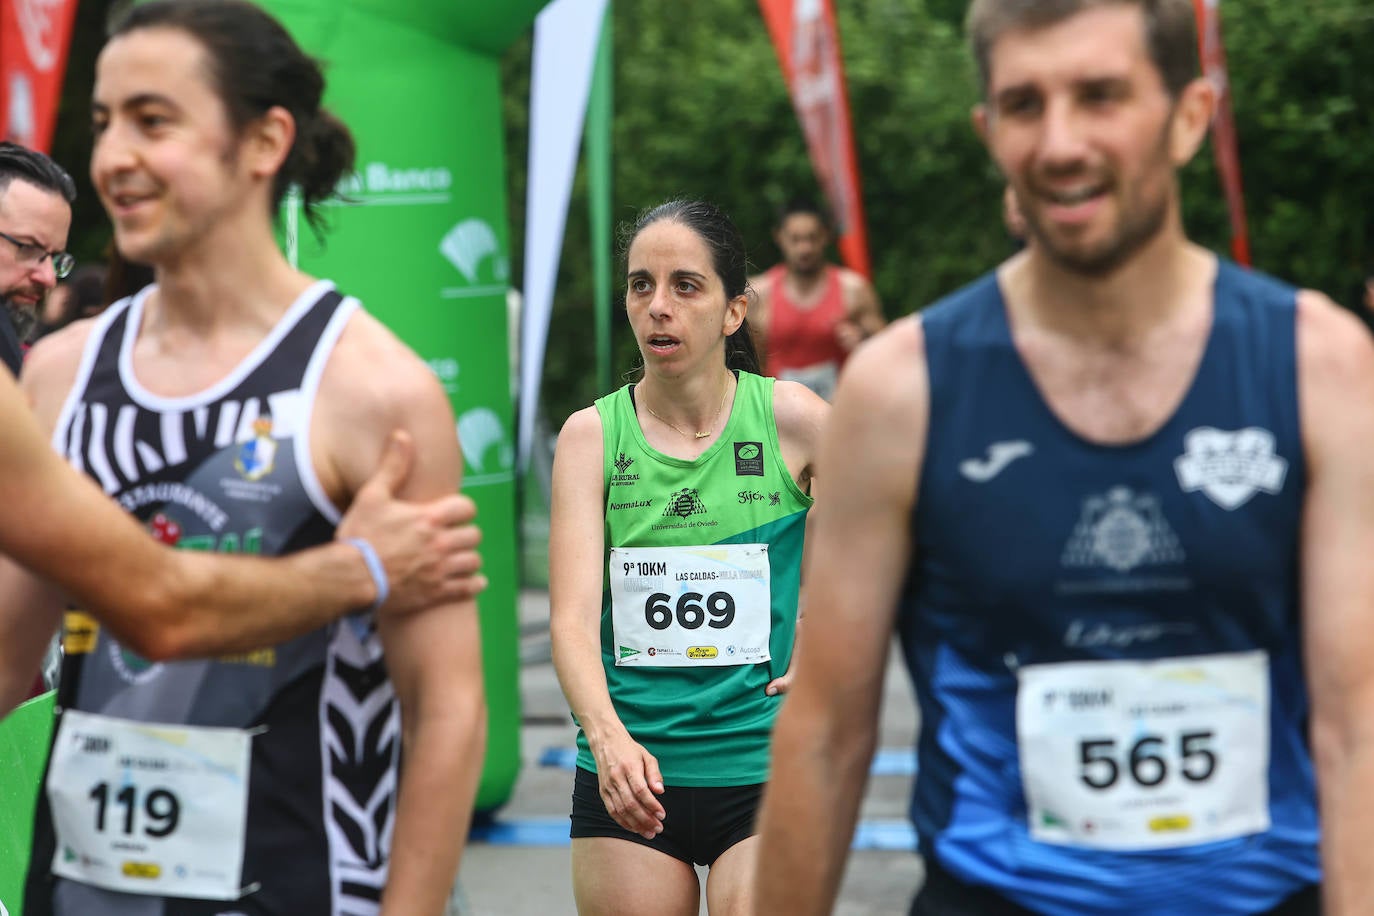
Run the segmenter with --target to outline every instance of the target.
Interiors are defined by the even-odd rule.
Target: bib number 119
[[[111,786],[106,782],[100,782],[93,787],[87,798],[94,800],[96,809],[95,823],[96,831],[103,834],[106,830],[107,812],[111,807],[123,809],[122,831],[126,836],[135,833],[135,820],[140,808],[145,822],[142,827],[142,832],[150,837],[159,838],[166,837],[175,831],[178,826],[181,806],[175,794],[166,789],[159,788],[146,792],[143,797],[142,806],[138,804],[138,788],[133,785],[126,785],[113,795],[113,807],[111,803]]]

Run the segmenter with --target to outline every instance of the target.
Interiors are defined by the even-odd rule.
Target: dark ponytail
[[[110,38],[147,28],[174,28],[188,33],[206,49],[213,87],[226,109],[233,130],[240,131],[275,105],[287,110],[295,120],[296,136],[288,156],[274,179],[272,209],[275,214],[291,185],[299,186],[308,221],[318,231],[320,224],[319,204],[335,195],[338,183],[353,172],[356,150],[350,130],[335,116],[320,106],[326,82],[319,64],[304,53],[281,23],[258,7],[243,0],[156,0],[131,6],[111,27]]]
[[[746,317],[735,332],[726,338],[725,360],[727,368],[733,370],[761,374],[760,363],[752,331]]]
[[[274,208],[279,207],[281,199],[291,184],[298,185],[308,221],[318,230],[320,226],[319,205],[336,195],[339,183],[355,170],[356,148],[352,135],[346,125],[327,109],[317,108],[313,117],[303,121],[298,120],[297,139],[287,160],[274,182]]]

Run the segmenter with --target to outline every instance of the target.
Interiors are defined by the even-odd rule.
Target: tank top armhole
[[[360,302],[352,297],[344,297],[321,335],[302,379],[301,394],[303,406],[300,429],[297,436],[298,453],[297,470],[299,481],[315,507],[331,524],[337,526],[341,520],[343,513],[326,494],[315,472],[311,442],[311,433],[315,404],[323,371],[345,327],[354,314],[362,310]]]
[[[808,509],[814,504],[814,498],[801,489],[783,457],[774,407],[775,378],[761,376],[752,376],[758,381],[754,383],[764,406],[764,413],[768,420],[766,424],[769,450],[778,467],[783,469],[787,487],[792,494]]]
[[[78,405],[88,386],[99,354],[112,325],[128,310],[136,297],[145,297],[153,287],[151,284],[134,295],[119,300],[99,314],[83,348],[75,377],[54,425],[51,440],[52,447],[65,458],[66,454],[66,441],[70,432],[70,426]]]
[[[611,488],[611,469],[618,446],[621,430],[622,415],[628,406],[628,413],[633,417],[634,409],[632,405],[632,383],[595,400],[593,404],[600,422],[603,451],[602,464],[603,512],[604,518]]]

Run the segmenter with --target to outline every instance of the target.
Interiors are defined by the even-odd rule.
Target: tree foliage
[[[1354,285],[1374,259],[1374,152],[1369,141],[1374,135],[1374,8],[1365,0],[1330,0],[1308,5],[1283,0],[1223,0],[1224,25],[1254,261],[1267,271],[1352,302]],[[1009,252],[1000,217],[1000,179],[970,126],[969,111],[977,99],[971,61],[961,34],[966,0],[842,0],[837,4],[877,290],[890,317],[911,312],[983,272]],[[804,145],[763,21],[753,0],[695,0],[690,4],[666,4],[653,0],[614,0],[615,96],[613,211],[620,220],[674,195],[704,196],[726,208],[743,230],[755,267],[766,267],[778,257],[769,233],[774,207],[791,195],[817,193]],[[546,411],[555,428],[568,413],[593,399],[591,286],[585,185],[580,174],[571,205],[544,387]],[[1222,253],[1229,251],[1229,225],[1210,145],[1182,174],[1185,214],[1191,236]],[[519,255],[530,46],[528,37],[505,58],[516,260]],[[616,369],[629,370],[637,359],[620,306],[616,306]]]
[[[1254,259],[1265,270],[1352,302],[1355,283],[1374,262],[1374,6],[1367,0],[1223,0],[1222,8]],[[968,124],[976,97],[971,65],[960,31],[966,0],[836,0],[877,289],[890,317],[911,312],[983,272],[1009,251],[1000,219],[1000,180]],[[764,268],[778,257],[769,235],[774,207],[795,194],[818,194],[799,129],[756,0],[613,0],[615,37],[614,216],[628,223],[640,209],[677,195],[708,197],[730,212],[744,232],[755,267]],[[553,427],[595,397],[592,285],[586,180],[579,171],[571,205],[546,367],[545,410]],[[91,67],[109,0],[81,3],[55,151],[79,178],[86,171]],[[503,58],[514,278],[522,278],[531,36],[527,33]],[[1230,230],[1210,147],[1183,173],[1184,211],[1193,238],[1226,252]],[[83,188],[71,246],[81,256],[97,256],[109,233],[91,192]],[[638,359],[620,306],[616,304],[615,371],[630,370]]]

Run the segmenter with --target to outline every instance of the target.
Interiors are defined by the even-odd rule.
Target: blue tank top
[[[1086,442],[1063,425],[1044,402],[1013,344],[997,279],[990,275],[929,308],[922,317],[931,386],[928,443],[913,522],[917,546],[898,626],[921,708],[920,767],[911,809],[923,853],[967,883],[986,886],[1022,906],[1044,913],[1234,914],[1262,912],[1320,877],[1313,763],[1306,741],[1307,700],[1300,651],[1298,535],[1305,476],[1297,402],[1294,289],[1222,261],[1215,284],[1213,325],[1196,378],[1173,416],[1144,441],[1114,447]],[[1218,672],[1248,685],[1204,699],[1186,693]],[[1255,742],[1249,753],[1223,747],[1204,710],[1220,708],[1233,742]],[[1197,808],[1187,794],[1230,784],[1233,796]],[[1128,700],[1120,695],[1165,670],[1164,689]],[[1032,799],[1037,783],[1090,801]],[[1127,681],[1100,680],[1098,672],[1125,668]]]

